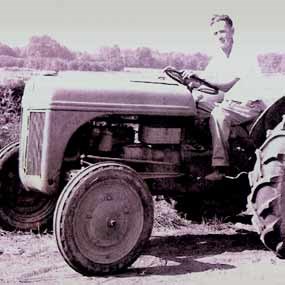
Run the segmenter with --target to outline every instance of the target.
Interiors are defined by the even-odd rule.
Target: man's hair
[[[223,14],[225,15],[213,15],[213,16],[210,21],[210,23],[211,27],[214,23],[222,21],[226,22],[230,27],[233,27],[233,22],[231,18],[227,15]]]

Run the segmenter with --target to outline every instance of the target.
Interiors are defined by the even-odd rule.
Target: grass
[[[155,213],[154,220],[154,227],[156,230],[167,229],[177,229],[183,227],[191,225],[191,221],[184,218],[178,215],[177,211],[173,208],[171,204],[167,202],[163,199],[159,200],[154,199],[154,215]]]

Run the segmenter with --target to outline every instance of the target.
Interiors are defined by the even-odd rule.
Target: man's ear
[[[235,31],[234,27],[230,28],[232,29],[232,33],[234,36]]]

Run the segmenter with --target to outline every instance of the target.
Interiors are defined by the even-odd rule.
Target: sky
[[[37,0],[0,0],[0,41],[11,46],[23,46],[27,44],[30,37],[34,35],[49,35],[72,50],[94,52],[101,46],[118,44],[121,48],[135,48],[141,46],[147,46],[161,51],[202,52],[211,53],[213,44],[209,26],[209,19],[214,14],[228,14],[234,19],[236,40],[254,52],[285,52],[285,0],[264,1],[260,0],[145,0]]]

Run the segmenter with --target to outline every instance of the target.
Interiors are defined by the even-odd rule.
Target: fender
[[[250,130],[249,134],[256,148],[259,148],[263,143],[266,139],[266,136],[267,130],[271,130],[275,128],[282,119],[283,114],[285,114],[285,96],[283,96],[275,101],[264,110],[255,122]]]

